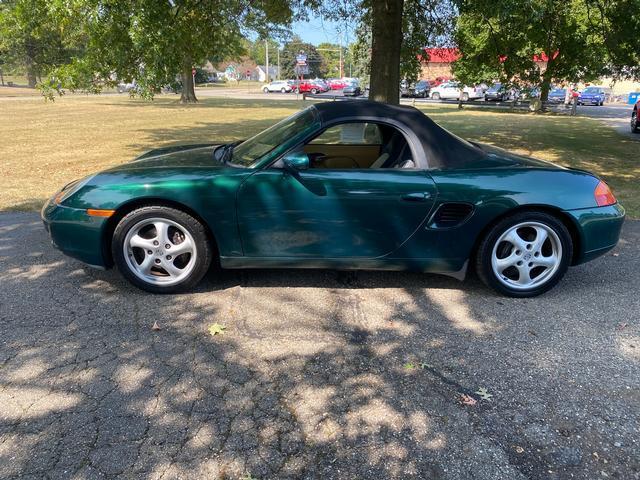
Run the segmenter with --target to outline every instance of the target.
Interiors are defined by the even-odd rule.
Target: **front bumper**
[[[579,233],[579,244],[574,256],[573,265],[584,263],[604,254],[615,247],[618,242],[625,215],[625,211],[621,204],[616,203],[610,206],[571,210],[565,212],[571,217],[576,226]]]
[[[103,248],[103,233],[109,218],[88,216],[86,210],[57,205],[51,199],[42,207],[41,216],[45,229],[49,235],[54,246],[65,254],[90,265],[100,268],[107,268]]]

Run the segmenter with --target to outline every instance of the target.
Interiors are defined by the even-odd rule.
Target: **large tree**
[[[140,95],[150,97],[165,85],[174,83],[178,74],[181,84],[181,103],[197,102],[192,76],[192,68],[202,64],[207,60],[238,55],[242,50],[242,35],[250,30],[259,31],[276,24],[289,23],[292,17],[291,5],[283,0],[265,0],[256,5],[250,0],[171,0],[162,2],[150,0],[53,0],[67,5],[63,13],[82,20],[90,38],[86,54],[57,71],[56,84],[72,88],[95,89],[120,81],[136,81]]]
[[[357,29],[357,39],[353,48],[354,62],[359,72],[369,72],[370,80],[370,98],[387,103],[399,103],[399,84],[401,78],[416,79],[421,67],[419,58],[424,55],[424,47],[430,45],[448,45],[451,39],[448,34],[456,12],[451,1],[447,0],[364,0],[360,7],[362,14],[362,19]]]
[[[25,73],[30,87],[35,87],[37,82],[53,68],[66,62],[73,56],[81,53],[85,39],[81,31],[74,22],[61,20],[54,15],[47,0],[5,0],[0,2],[0,49],[2,53],[4,68]]]
[[[467,83],[484,81],[499,80],[506,84],[535,84],[540,86],[542,102],[546,101],[552,82],[567,82],[572,83],[592,81],[615,67],[620,71],[624,70],[626,62],[637,64],[638,53],[628,55],[625,61],[622,48],[633,36],[629,30],[625,35],[626,39],[615,35],[616,29],[609,27],[606,13],[593,4],[599,0],[533,0],[526,2],[515,0],[463,0],[460,4],[460,13],[456,30],[456,39],[462,55],[454,66],[454,72],[459,79]],[[640,2],[635,1],[635,9],[629,4],[626,14],[635,19],[640,13]],[[614,61],[616,53],[620,53],[619,61]],[[617,3],[613,1],[606,5]]]

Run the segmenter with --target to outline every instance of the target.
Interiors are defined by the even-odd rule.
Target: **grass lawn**
[[[64,97],[52,103],[44,103],[42,99],[0,99],[0,210],[38,210],[46,198],[67,182],[106,167],[124,162],[149,149],[164,145],[240,139],[259,131],[304,105],[303,101],[241,100],[211,98],[203,99],[198,105],[186,107],[177,104],[174,96],[160,97],[151,103],[115,95],[94,97],[75,96]],[[639,142],[621,136],[593,119],[571,117],[490,111],[470,108],[460,111],[453,106],[426,106],[424,111],[442,125],[463,137],[493,144],[522,153],[566,165],[588,169],[599,174],[608,181],[632,218],[640,218],[640,166],[638,162]]]

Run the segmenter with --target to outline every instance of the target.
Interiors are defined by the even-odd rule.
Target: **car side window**
[[[309,167],[336,170],[355,169],[416,168],[411,155],[411,150],[407,141],[402,133],[394,127],[388,125],[366,122],[350,122],[333,126],[328,128],[304,146],[304,151],[309,157]]]
[[[328,145],[348,144],[349,145],[378,145],[382,144],[382,137],[379,126],[373,123],[357,122],[359,123],[347,123],[334,126],[327,129],[321,134],[310,142],[311,144]]]

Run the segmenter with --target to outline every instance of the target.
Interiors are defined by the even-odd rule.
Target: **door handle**
[[[424,202],[428,200],[431,196],[431,194],[427,192],[413,192],[415,193],[410,193],[402,195],[402,200],[412,202]]]

